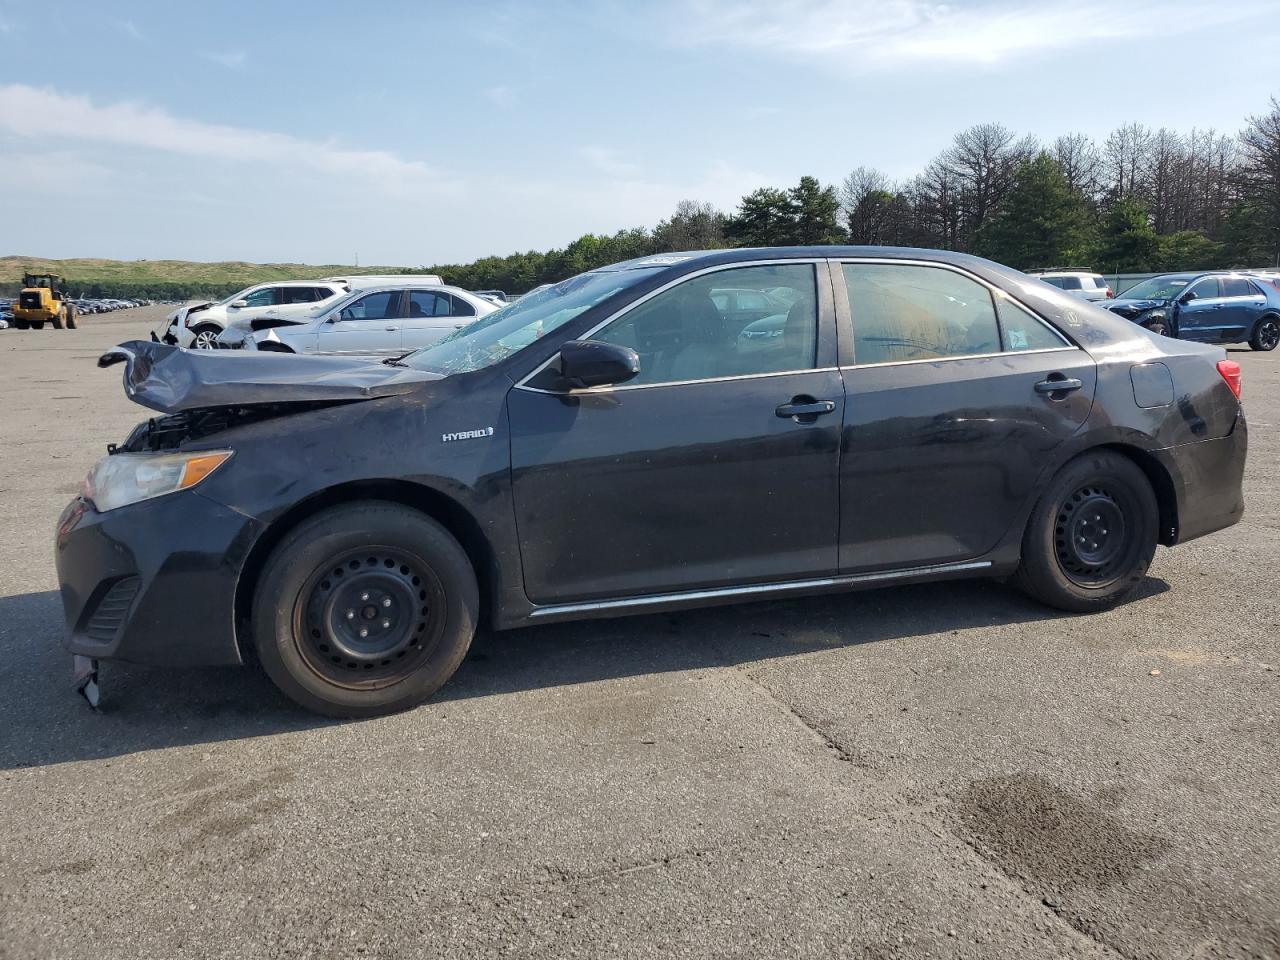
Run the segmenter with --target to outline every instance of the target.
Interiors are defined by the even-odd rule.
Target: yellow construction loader
[[[77,329],[77,313],[74,306],[68,299],[59,277],[51,274],[24,274],[23,286],[18,298],[12,305],[13,325],[18,329],[42,329],[47,321],[56,329]]]

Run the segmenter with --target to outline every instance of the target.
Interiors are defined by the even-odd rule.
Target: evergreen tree
[[[845,240],[845,232],[839,224],[840,203],[834,186],[823,187],[815,177],[803,176],[796,187],[788,191],[795,214],[793,236],[789,242],[799,245],[835,244]]]
[[[1159,253],[1159,238],[1152,226],[1145,205],[1131,196],[1115,201],[1104,222],[1098,252],[1099,267],[1111,272],[1146,272],[1152,270]]]
[[[1019,167],[1012,186],[999,212],[979,231],[977,247],[982,254],[1003,263],[1023,269],[1063,264],[1084,254],[1088,239],[1087,208],[1083,196],[1069,185],[1058,162],[1044,151]]]
[[[797,213],[794,202],[788,192],[773,188],[761,188],[742,198],[738,212],[726,223],[725,234],[734,246],[775,246],[795,243]]]

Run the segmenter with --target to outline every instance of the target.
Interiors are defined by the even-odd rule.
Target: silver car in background
[[[332,354],[377,357],[397,356],[427,345],[498,309],[493,303],[459,287],[423,283],[420,278],[403,278],[354,289],[343,298],[316,308],[303,315],[277,316],[267,314],[252,321],[250,333],[238,344],[241,348],[301,354]]]

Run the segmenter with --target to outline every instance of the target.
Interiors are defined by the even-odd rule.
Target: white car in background
[[[1029,273],[1029,275],[1052,285],[1075,297],[1089,301],[1103,301],[1114,297],[1114,292],[1103,276],[1086,270],[1054,270]]]
[[[264,314],[251,322],[252,331],[239,345],[246,349],[305,354],[339,354],[373,357],[394,357],[425,346],[498,309],[492,302],[456,287],[423,283],[421,278],[400,278],[378,284],[354,289],[345,297],[312,309],[305,316]]]
[[[276,316],[305,315],[315,307],[334,302],[356,287],[404,278],[378,275],[354,275],[306,280],[262,283],[247,288],[221,301],[185,303],[168,315],[166,335],[161,339],[185,348],[210,349],[232,342],[238,343],[251,328],[252,320],[269,312]],[[434,275],[416,275],[412,278],[421,283],[442,283],[441,277]]]

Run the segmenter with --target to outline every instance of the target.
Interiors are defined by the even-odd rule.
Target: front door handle
[[[791,418],[800,423],[813,423],[818,416],[834,412],[836,404],[832,401],[826,400],[819,400],[807,395],[799,395],[776,408],[775,413],[779,418]]]
[[[1061,375],[1053,375],[1048,378],[1035,384],[1034,390],[1038,393],[1044,394],[1065,393],[1083,388],[1083,382],[1076,378],[1068,378]]]
[[[394,332],[400,329],[396,326],[388,326],[384,328],[388,332]]]

